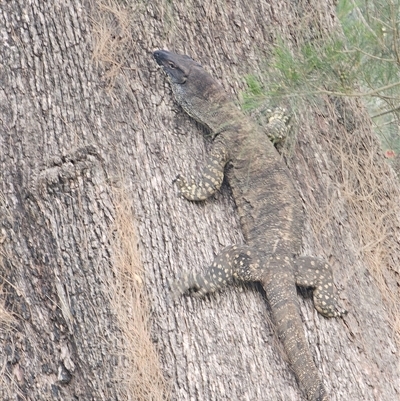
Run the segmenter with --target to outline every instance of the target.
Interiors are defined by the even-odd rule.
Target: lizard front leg
[[[268,110],[268,123],[265,127],[265,129],[269,138],[274,145],[282,144],[285,140],[287,136],[289,129],[289,125],[290,117],[285,109],[279,107],[271,111],[272,110]]]
[[[216,142],[213,147],[209,155],[200,180],[197,184],[192,182],[188,183],[183,177],[178,176],[175,181],[178,185],[181,193],[187,200],[198,201],[205,200],[216,192],[221,186],[224,175],[224,168],[228,160],[227,152],[225,146],[222,142]]]
[[[323,260],[314,257],[302,256],[295,259],[293,264],[295,268],[296,285],[303,287],[311,287],[313,290],[314,305],[318,312],[327,317],[340,317],[348,312],[339,306],[335,294],[331,266]]]

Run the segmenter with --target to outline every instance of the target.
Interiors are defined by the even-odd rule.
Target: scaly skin
[[[264,287],[272,312],[278,335],[283,344],[291,365],[301,387],[310,401],[328,401],[327,397],[304,335],[296,293],[296,285],[313,288],[313,296],[316,309],[326,317],[337,317],[347,312],[338,306],[334,293],[331,267],[325,262],[315,258],[300,255],[303,221],[302,205],[288,170],[274,147],[257,125],[241,113],[222,88],[199,64],[187,56],[175,54],[167,51],[155,51],[154,58],[168,75],[176,100],[190,116],[209,128],[214,144],[199,183],[189,183],[180,176],[177,180],[182,195],[189,200],[198,201],[206,199],[220,188],[225,172],[237,206],[246,245],[235,245],[224,249],[209,268],[206,274],[200,275],[189,273],[170,286],[176,296],[192,289],[192,295],[201,296],[219,289],[233,280],[244,281],[260,281]],[[285,124],[280,123],[285,117],[279,113],[271,118],[267,129],[272,134],[281,134]]]

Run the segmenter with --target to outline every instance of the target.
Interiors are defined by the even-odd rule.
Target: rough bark
[[[124,388],[133,368],[126,349],[138,347],[127,340],[115,301],[122,293],[111,293],[118,274],[114,265],[120,246],[115,225],[122,201],[114,194],[120,190],[131,200],[126,210],[137,228],[145,288],[151,310],[151,336],[173,399],[226,400],[299,400],[304,399],[274,335],[267,304],[258,285],[230,289],[201,301],[184,297],[177,305],[168,304],[166,284],[182,270],[203,270],[223,247],[242,240],[234,204],[226,187],[213,199],[196,205],[178,197],[172,181],[178,172],[194,172],[202,166],[206,145],[199,128],[174,102],[169,87],[150,55],[155,48],[167,48],[189,54],[201,62],[236,97],[243,88],[243,76],[248,73],[258,74],[276,37],[294,38],[301,32],[328,32],[336,25],[333,4],[309,5],[306,1],[212,2],[208,0],[180,2],[157,1],[129,6],[73,1],[51,4],[38,1],[10,1],[1,3],[0,128],[0,192],[2,317],[0,398],[7,400],[59,400],[166,399],[159,376],[151,394],[136,394]],[[343,305],[351,312],[342,320],[327,320],[317,315],[308,299],[300,298],[305,333],[331,400],[389,400],[399,398],[399,369],[394,320],[398,299],[400,242],[399,237],[398,188],[383,157],[361,104],[326,97],[317,108],[310,106],[296,120],[299,130],[295,146],[287,161],[303,199],[308,222],[303,245],[306,254],[329,258]],[[134,313],[131,320],[137,326],[143,323]],[[93,52],[101,59],[98,65],[92,59]]]

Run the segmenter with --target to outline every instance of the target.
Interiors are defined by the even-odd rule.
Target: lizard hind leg
[[[305,256],[302,256],[295,259],[293,263],[295,270],[296,285],[303,287],[309,287],[313,288],[313,293],[314,305],[317,311],[326,317],[338,317],[347,313],[347,311],[339,306],[335,294],[332,273],[332,269],[330,265],[324,261],[318,258]]]
[[[257,253],[247,246],[243,245],[234,245],[226,248],[219,254],[205,273],[201,274],[188,273],[184,275],[179,279],[170,283],[173,300],[190,290],[190,295],[197,297],[202,297],[209,293],[211,293],[221,289],[232,282],[235,279],[242,281],[257,281],[257,270],[260,262],[257,257]]]

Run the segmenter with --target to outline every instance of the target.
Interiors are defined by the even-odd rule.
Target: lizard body
[[[219,289],[233,281],[261,281],[270,305],[277,332],[300,385],[310,401],[328,401],[327,396],[304,335],[297,298],[296,285],[313,288],[314,305],[319,312],[327,317],[337,317],[347,312],[338,306],[334,293],[331,267],[321,259],[299,255],[302,241],[303,217],[302,205],[287,167],[272,144],[258,126],[243,114],[226,94],[221,85],[208,74],[199,63],[186,56],[160,50],[154,53],[154,58],[167,74],[177,101],[189,115],[209,128],[213,141],[213,146],[199,183],[189,183],[180,176],[177,180],[182,195],[189,200],[198,201],[206,199],[220,188],[225,174],[229,182],[238,211],[246,245],[235,245],[225,248],[218,256],[205,274],[187,274],[171,286],[178,296],[191,289],[194,296],[201,296]],[[277,119],[271,119],[267,127],[271,131],[282,130],[283,125]]]

